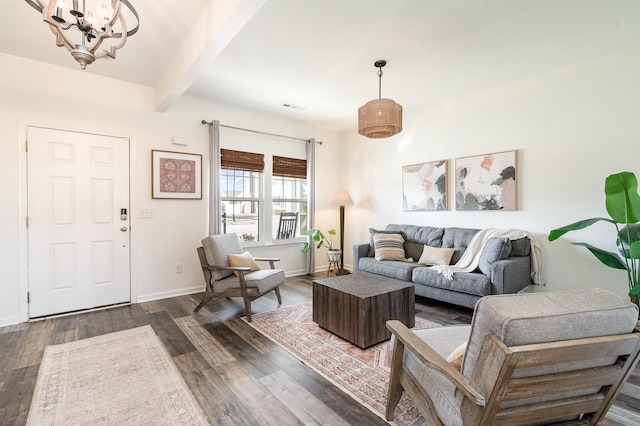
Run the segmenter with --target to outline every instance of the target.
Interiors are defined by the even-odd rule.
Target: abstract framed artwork
[[[202,155],[168,151],[152,150],[152,198],[157,199],[202,199]]]
[[[500,210],[511,211],[516,210],[517,191],[516,172],[516,151],[501,152],[467,157],[456,159],[455,170],[455,198],[456,210]]]
[[[443,211],[447,209],[447,160],[436,161],[404,166],[402,170],[403,192],[403,211]]]

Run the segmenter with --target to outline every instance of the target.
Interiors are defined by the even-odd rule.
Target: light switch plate
[[[154,210],[152,209],[146,208],[148,209],[140,209],[139,212],[139,218],[154,218]]]

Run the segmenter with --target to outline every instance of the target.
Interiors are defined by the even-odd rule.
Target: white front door
[[[32,318],[131,301],[130,300],[129,168],[129,139],[33,127],[27,127],[28,275],[29,317]],[[127,217],[121,216],[121,209],[126,209]]]

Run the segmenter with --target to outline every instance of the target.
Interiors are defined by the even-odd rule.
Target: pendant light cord
[[[381,79],[383,74],[382,67],[379,67],[379,70],[377,74],[378,74],[379,78],[379,101],[381,98]]]

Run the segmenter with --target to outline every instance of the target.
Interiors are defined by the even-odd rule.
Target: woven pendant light
[[[387,63],[383,60],[379,60],[374,63],[375,67],[379,68],[378,74],[379,78],[379,98],[368,102],[358,109],[358,133],[369,138],[384,138],[392,136],[402,131],[402,106],[391,99],[381,98],[381,87],[382,69]]]

